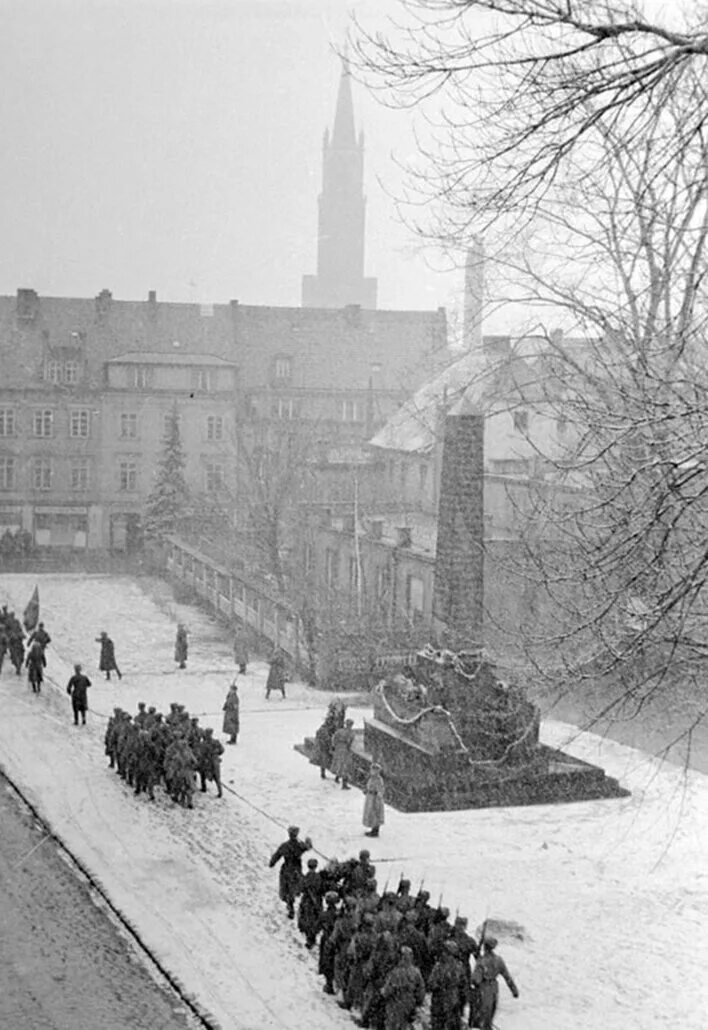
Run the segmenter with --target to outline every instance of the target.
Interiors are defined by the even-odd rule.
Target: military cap
[[[372,925],[375,921],[374,913],[367,912],[362,917],[362,922],[368,925]]]
[[[487,949],[492,950],[498,945],[498,941],[495,937],[491,936],[485,936],[483,940],[484,945]]]
[[[329,904],[338,902],[339,896],[336,891],[327,891],[324,898],[325,902]]]
[[[359,853],[359,860],[362,862],[370,858],[370,851],[367,849],[362,849]]]
[[[318,864],[318,860],[315,858],[310,858],[307,862],[307,866],[312,869],[316,868]]]
[[[300,831],[299,827],[294,825],[288,826],[288,835],[292,837],[297,837]]]
[[[467,917],[461,916],[457,916],[455,919],[455,926],[461,926],[465,927],[468,925],[468,921]]]

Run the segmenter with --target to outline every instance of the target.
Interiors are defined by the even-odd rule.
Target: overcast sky
[[[22,285],[54,296],[92,296],[105,286],[118,298],[139,299],[155,288],[161,299],[299,306],[301,274],[315,271],[317,198],[321,183],[322,130],[332,123],[340,66],[331,46],[344,38],[348,11],[336,0],[0,0],[1,27],[0,154],[0,293],[9,294]],[[404,161],[412,156],[411,114],[383,110],[360,86],[355,86],[355,113],[366,134],[367,273],[379,277],[379,307],[428,308],[451,304],[462,275],[438,272],[446,263],[431,252],[421,253],[416,239],[396,221],[394,201],[401,175],[390,155]],[[396,10],[397,0],[364,0],[353,4],[362,20]]]

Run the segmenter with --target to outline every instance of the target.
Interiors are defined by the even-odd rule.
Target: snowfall
[[[221,734],[221,706],[235,671],[227,631],[201,611],[176,604],[168,587],[159,581],[79,575],[7,576],[0,578],[0,599],[21,614],[36,583],[40,586],[41,616],[53,640],[47,652],[49,680],[38,697],[6,662],[1,677],[0,763],[80,860],[95,874],[150,948],[225,1030],[326,1030],[355,1024],[322,990],[315,963],[277,896],[277,872],[267,862],[289,823],[297,823],[321,856],[346,858],[369,845],[380,885],[396,886],[402,874],[469,919],[472,932],[486,917],[523,926],[523,939],[501,937],[499,947],[521,991],[515,1001],[502,982],[496,1023],[500,1030],[642,1030],[672,1026],[704,1030],[708,1017],[708,778],[557,722],[544,722],[542,739],[603,767],[632,792],[629,798],[574,804],[405,815],[389,808],[379,841],[363,837],[361,792],[343,792],[292,748],[316,730],[330,696],[297,683],[288,684],[288,698],[264,700],[266,663],[255,660],[240,679],[241,733],[237,746],[224,749],[223,779],[236,793],[197,795],[194,810],[178,808],[159,790],[155,804],[133,794],[108,766],[102,746],[107,717],[115,704],[134,712],[140,699],[164,711],[176,700]],[[74,728],[65,685],[77,660],[93,680],[87,727]],[[124,680],[107,683],[97,669],[99,631],[105,629],[113,639]],[[172,658],[177,620],[190,628],[188,668],[178,671]],[[368,711],[352,709],[359,727]]]

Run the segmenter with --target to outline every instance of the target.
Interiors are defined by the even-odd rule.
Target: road
[[[88,885],[82,882],[38,823],[3,779],[0,783],[0,921],[0,1026],[8,1030],[122,1030],[128,1027],[149,1027],[153,1030],[187,1030],[190,1023],[171,994],[161,988],[138,959],[134,950],[90,897]]]

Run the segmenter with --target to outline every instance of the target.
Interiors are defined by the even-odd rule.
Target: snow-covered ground
[[[225,632],[200,612],[175,605],[165,585],[122,578],[60,575],[39,577],[42,616],[53,639],[47,655],[50,683],[37,698],[6,664],[1,677],[0,764],[23,785],[54,828],[103,883],[152,948],[227,1030],[321,1029],[354,1025],[322,990],[311,957],[277,899],[277,876],[266,865],[287,824],[296,821],[322,854],[343,858],[370,844],[362,835],[360,791],[342,792],[291,748],[317,727],[329,697],[298,684],[288,685],[288,699],[264,700],[265,665],[255,661],[241,680],[242,731],[237,748],[226,748],[223,778],[239,795],[199,795],[193,812],[174,807],[159,791],[155,805],[134,797],[108,767],[101,747],[106,718],[115,703],[134,711],[140,699],[166,710],[174,699],[220,731],[221,706],[234,669]],[[633,791],[631,798],[569,805],[408,815],[389,810],[381,838],[371,848],[380,881],[396,884],[402,872],[469,918],[473,929],[486,917],[514,920],[527,930],[525,942],[503,941],[499,947],[520,987],[521,998],[514,1002],[502,984],[497,1024],[504,1030],[641,1030],[670,1026],[704,1030],[708,1014],[708,777],[660,764],[639,752],[553,722],[544,724],[543,739],[601,765]],[[74,728],[64,687],[74,661],[82,661],[93,681],[88,727]],[[107,684],[97,673],[98,635],[103,628],[113,637],[124,680]],[[0,598],[22,613],[37,577],[16,575],[0,578]],[[177,617],[191,629],[188,669],[177,671],[172,657]]]

